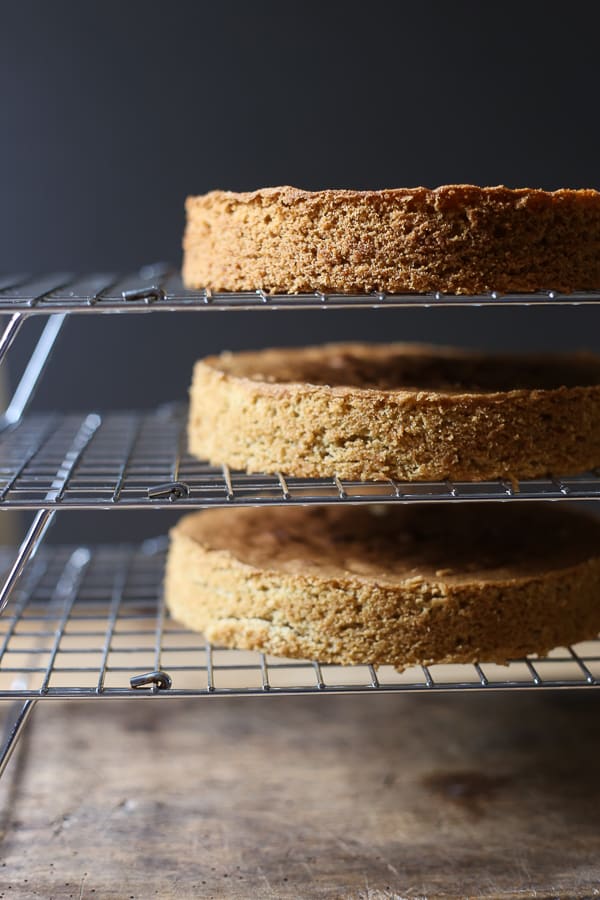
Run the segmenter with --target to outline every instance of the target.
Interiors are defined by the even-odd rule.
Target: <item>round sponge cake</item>
[[[217,644],[324,662],[390,664],[400,669],[415,664],[505,661],[531,653],[542,654],[557,646],[594,638],[600,630],[600,522],[594,518],[553,505],[514,501],[503,504],[466,504],[222,509],[190,514],[172,530],[166,577],[166,601],[173,618]]]
[[[543,190],[453,185],[431,190],[423,187],[372,191],[330,190],[311,192],[285,186],[244,193],[216,191],[186,199],[187,223],[184,241],[183,278],[188,287],[230,291],[261,290],[285,293],[312,291],[355,293],[382,291],[390,293],[437,291],[470,294],[488,291],[510,292],[549,289],[568,292],[600,289],[600,193],[593,190]]]
[[[346,343],[296,349],[280,349],[211,356],[196,363],[191,387],[188,438],[191,454],[250,472],[276,472],[305,477],[339,477],[352,480],[456,480],[515,479],[578,474],[600,464],[600,357],[592,354],[505,356],[421,345]]]

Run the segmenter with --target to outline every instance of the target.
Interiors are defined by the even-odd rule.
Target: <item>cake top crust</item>
[[[243,565],[262,571],[342,579],[355,579],[415,587],[421,582],[453,585],[494,582],[542,577],[549,572],[568,569],[600,555],[600,519],[541,503],[514,503],[506,504],[450,504],[415,506],[252,508],[210,510],[185,517],[174,530],[210,551],[222,551]]]
[[[200,363],[232,377],[269,385],[325,386],[332,388],[348,388],[394,392],[434,392],[442,394],[489,394],[518,390],[552,390],[596,385],[600,384],[600,356],[590,353],[565,354],[515,355],[488,354],[422,344],[382,344],[340,343],[312,347],[269,349],[255,352],[225,353],[205,358]]]
[[[421,186],[393,188],[377,190],[329,189],[311,191],[287,185],[268,187],[246,192],[215,190],[199,195],[191,195],[186,199],[191,205],[227,201],[238,204],[251,204],[264,201],[279,202],[285,205],[308,202],[360,202],[395,201],[411,199],[430,202],[435,206],[480,204],[484,202],[534,204],[544,205],[566,201],[586,202],[600,204],[600,192],[587,188],[563,188],[551,191],[534,188],[510,188],[503,185],[484,187],[467,184],[455,184],[429,188]]]

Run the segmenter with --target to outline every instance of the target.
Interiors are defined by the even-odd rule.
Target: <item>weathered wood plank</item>
[[[543,897],[580,898],[600,895],[600,723],[599,696],[564,695],[393,696],[156,702],[63,704],[41,703],[34,713],[25,754],[13,761],[0,790],[3,836],[1,847],[0,898],[147,900],[151,898],[350,898],[374,900],[385,898]]]

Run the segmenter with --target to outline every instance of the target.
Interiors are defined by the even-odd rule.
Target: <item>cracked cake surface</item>
[[[544,190],[452,185],[431,189],[422,187],[367,191],[339,190],[307,191],[287,186],[240,193],[219,190],[186,199],[183,276],[186,287],[228,291],[260,290],[284,293],[307,292],[443,292],[469,294],[495,290],[501,292],[552,290],[569,292],[600,289],[600,194],[594,190]]]
[[[600,629],[600,522],[588,515],[554,506],[513,501],[507,504],[396,505],[381,507],[309,507],[211,510],[185,516],[172,531],[166,575],[166,602],[173,617],[187,627],[202,632],[215,644],[325,662],[391,664],[401,669],[409,665],[479,661],[498,662],[595,637]]]
[[[600,356],[589,353],[545,355],[500,355],[415,344],[344,344],[219,354],[199,361],[195,366],[190,395],[188,442],[190,452],[215,464],[225,464],[250,472],[278,472],[305,477],[334,476],[354,480],[397,479],[403,481],[513,479],[577,474],[600,464]]]

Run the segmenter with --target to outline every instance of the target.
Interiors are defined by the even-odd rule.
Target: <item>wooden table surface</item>
[[[86,900],[172,898],[362,898],[577,898],[600,897],[600,692],[584,694],[501,694],[229,699],[38,704],[23,742],[0,786],[1,830],[0,897]]]

